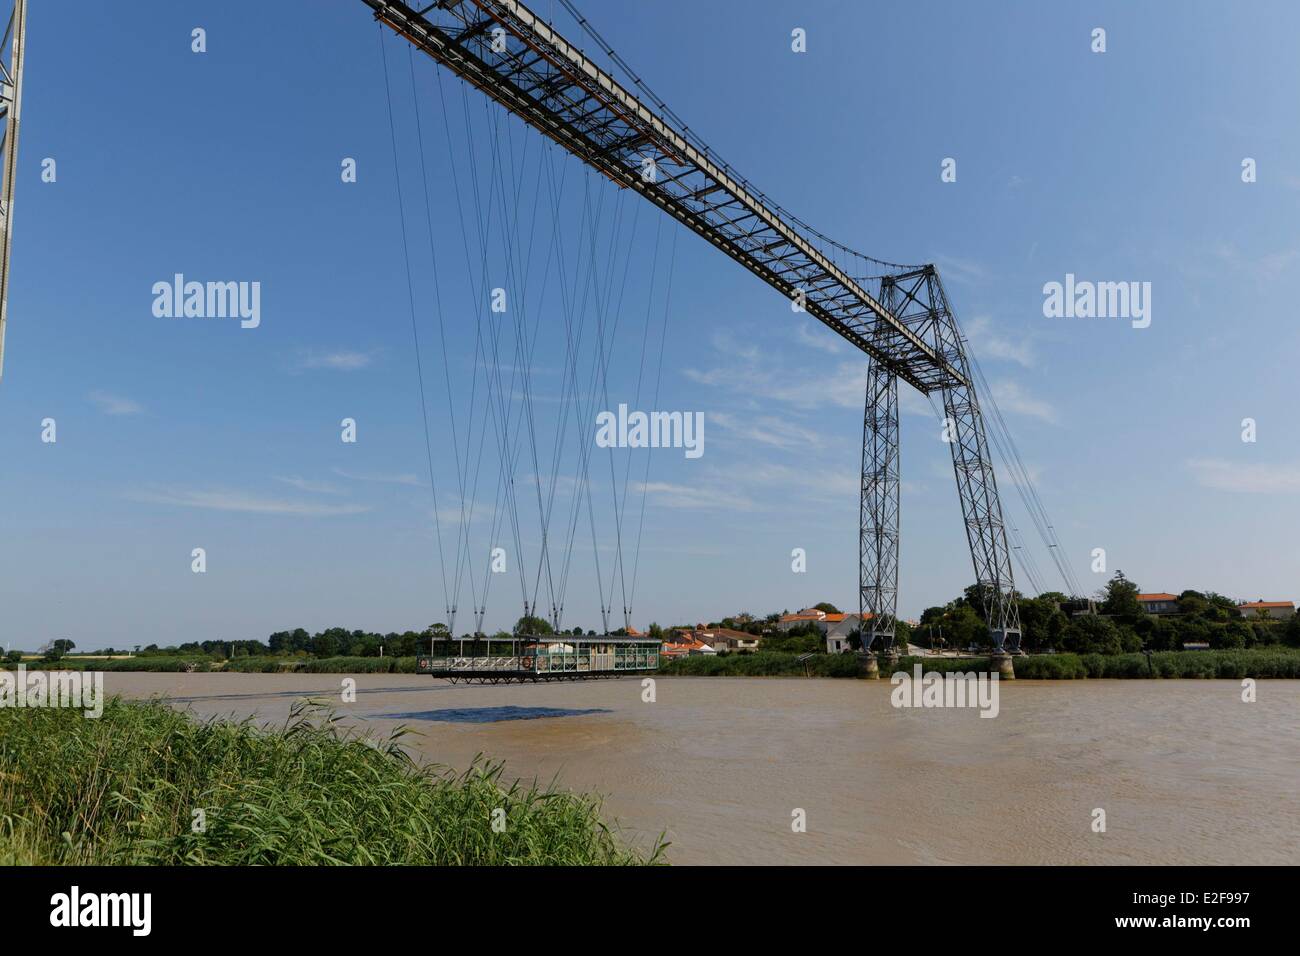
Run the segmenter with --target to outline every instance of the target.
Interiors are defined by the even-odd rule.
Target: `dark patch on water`
[[[466,723],[484,723],[515,720],[525,720],[556,717],[575,716],[612,712],[604,708],[581,709],[542,707],[501,706],[476,708],[451,708],[418,712],[372,715],[385,719],[398,719]]]

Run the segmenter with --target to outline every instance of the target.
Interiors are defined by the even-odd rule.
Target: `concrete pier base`
[[[880,675],[879,665],[875,655],[869,653],[865,655],[865,675],[867,679],[878,679]]]
[[[991,656],[990,663],[990,670],[998,674],[1000,680],[1014,680],[1015,676],[1012,658],[1008,653],[996,653]]]

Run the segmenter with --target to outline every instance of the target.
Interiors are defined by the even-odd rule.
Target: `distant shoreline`
[[[1120,679],[1187,679],[1300,678],[1300,649],[1281,646],[1264,648],[1151,652],[1113,655],[1060,653],[1019,656],[1012,659],[1016,677],[1029,680]],[[67,657],[53,663],[35,659],[20,662],[29,670],[85,670],[102,672],[367,674],[372,673],[416,673],[416,657],[341,657],[317,658],[239,657],[227,660],[181,655],[145,655],[123,658]],[[857,654],[815,654],[808,658],[790,653],[758,652],[691,656],[663,662],[656,676],[715,677],[866,678],[865,661]],[[911,673],[918,663],[926,673],[989,671],[989,657],[966,658],[903,656],[890,668],[882,664],[879,677],[886,679],[893,673]],[[3,662],[0,669],[15,670],[17,663]]]

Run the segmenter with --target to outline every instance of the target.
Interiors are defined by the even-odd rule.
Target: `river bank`
[[[1082,655],[1064,653],[1019,656],[1013,659],[1016,676],[1021,679],[1046,680],[1176,678],[1300,678],[1300,648],[1272,647],[1245,649],[1154,652],[1150,654]],[[415,674],[416,657],[344,657],[320,658],[248,657],[226,660],[180,656],[160,655],[109,659],[65,658],[57,662],[23,661],[28,670],[77,669],[106,672],[227,673]],[[854,654],[816,654],[804,659],[800,655],[759,651],[752,653],[700,655],[662,661],[659,673],[663,676],[713,677],[808,677],[865,678],[863,661]],[[989,658],[903,657],[890,668],[882,666],[880,677],[889,677],[891,672],[910,673],[917,662],[928,672],[989,671]],[[16,663],[4,663],[0,669],[15,669]]]
[[[1012,659],[1016,678],[1034,680],[1220,678],[1300,678],[1300,650],[1280,649],[1257,649],[1154,652],[1150,654],[1080,655],[1066,653],[1018,656]],[[855,654],[817,655],[802,661],[797,655],[760,652],[749,654],[694,656],[664,662],[659,672],[666,676],[735,677],[866,677],[865,664]],[[991,668],[991,659],[902,656],[891,666],[880,663],[880,678],[888,678],[893,673],[911,674],[917,664],[926,672],[988,672]]]

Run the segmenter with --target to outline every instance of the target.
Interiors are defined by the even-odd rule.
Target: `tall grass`
[[[463,774],[416,765],[399,746],[403,730],[384,740],[350,734],[319,708],[296,708],[282,730],[267,733],[246,722],[198,722],[159,702],[126,702],[113,698],[98,721],[71,709],[0,709],[0,865],[146,865],[513,864],[632,864],[661,861],[661,844],[645,855],[624,847],[601,818],[597,799],[503,781],[501,765],[478,760]],[[505,830],[494,832],[493,811],[505,810]],[[195,810],[203,810],[205,826],[195,833]]]
[[[279,673],[283,672],[306,673],[416,673],[416,657],[375,657],[339,656],[328,658],[293,658],[259,657],[235,658],[228,661],[221,670],[244,673]]]
[[[117,672],[205,672],[213,669],[213,663],[204,657],[186,658],[166,656],[144,656],[116,659],[94,659],[64,658],[57,661],[29,660],[22,662],[28,670],[68,670]],[[15,670],[18,663],[0,663],[0,669]]]
[[[798,661],[798,655],[790,653],[757,651],[753,653],[718,655],[696,655],[661,661],[660,673],[669,676],[782,676],[855,677],[862,673],[862,665],[855,654],[817,654],[803,662]]]
[[[1152,652],[1149,663],[1144,654],[1103,655],[1095,654],[1080,655],[1066,654],[1036,656],[1016,659],[1014,666],[1018,677],[1031,678],[1081,677],[1100,678],[1212,678],[1239,679],[1244,677],[1263,678],[1300,678],[1300,653],[1289,649],[1236,649],[1226,650]]]

